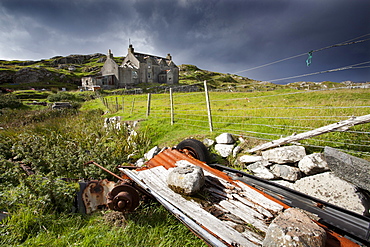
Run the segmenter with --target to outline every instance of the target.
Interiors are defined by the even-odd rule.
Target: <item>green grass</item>
[[[0,241],[0,246],[113,246],[169,246],[206,246],[202,240],[198,238],[183,225],[178,222],[178,220],[157,203],[151,203],[140,207],[133,213],[125,215],[126,220],[123,226],[116,226],[114,221],[110,220],[115,217],[106,217],[113,213],[109,211],[97,212],[90,216],[69,213],[59,214],[40,213],[29,208],[25,208],[17,212],[7,219],[0,231],[1,236]],[[113,214],[117,219],[117,214]]]
[[[370,89],[344,89],[311,92],[288,89],[280,89],[275,91],[253,92],[210,92],[214,132],[209,130],[204,93],[174,93],[174,126],[170,122],[170,103],[169,94],[152,94],[150,116],[146,116],[147,108],[147,95],[109,95],[109,92],[102,92],[106,104],[92,92],[75,92],[76,96],[86,100],[79,111],[74,110],[70,111],[32,110],[27,109],[19,110],[1,109],[0,126],[4,128],[0,133],[0,209],[9,211],[13,215],[1,223],[0,234],[0,246],[195,246],[206,245],[193,234],[173,216],[157,203],[142,204],[135,212],[126,215],[126,226],[114,226],[112,221],[107,219],[108,211],[97,212],[90,216],[85,216],[65,210],[67,199],[76,184],[63,183],[56,179],[67,176],[71,178],[90,177],[99,179],[106,178],[112,179],[109,175],[93,166],[83,167],[83,163],[92,159],[114,172],[116,165],[133,162],[154,146],[174,146],[184,139],[191,137],[199,139],[212,138],[223,132],[229,132],[247,137],[245,147],[253,147],[267,139],[277,139],[281,136],[302,132],[354,116],[369,115]],[[321,151],[313,146],[329,145],[338,148],[353,151],[355,155],[369,159],[364,153],[369,153],[369,134],[333,132],[301,142],[308,146],[308,152]],[[128,145],[125,131],[108,132],[102,128],[103,117],[123,116],[123,120],[141,120],[135,145]],[[40,176],[27,178],[18,166],[8,160],[15,156],[34,167]],[[370,132],[370,123],[351,127],[351,130]],[[219,159],[219,162],[225,164],[234,160]],[[135,151],[136,155],[130,160],[127,156]]]
[[[322,91],[309,91],[289,89],[280,89],[280,90],[257,92],[210,92],[213,126],[214,131],[210,133],[209,129],[205,98],[203,92],[193,93],[174,93],[174,126],[170,125],[170,105],[169,94],[153,94],[149,117],[146,116],[147,108],[147,95],[106,96],[108,107],[97,101],[87,103],[84,108],[91,104],[99,105],[108,112],[107,116],[121,115],[127,120],[146,119],[142,123],[142,127],[151,129],[153,144],[165,144],[195,135],[212,137],[223,132],[229,132],[235,134],[265,140],[271,140],[278,139],[282,136],[286,136],[307,131],[350,118],[352,116],[358,116],[370,114],[370,101],[370,89],[342,89]],[[366,158],[370,151],[368,145],[370,140],[368,135],[342,132],[335,132],[316,137],[301,142],[310,146],[330,146],[349,151],[356,155]],[[370,127],[368,123],[350,128],[353,130],[363,132],[370,132]],[[122,99],[125,103],[122,111]],[[117,112],[116,99],[119,103]]]

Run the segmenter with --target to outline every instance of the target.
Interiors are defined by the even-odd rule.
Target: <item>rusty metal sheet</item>
[[[100,181],[96,180],[90,181],[87,185],[82,194],[82,198],[86,211],[87,215],[101,208],[106,207],[107,207],[107,198],[106,200],[107,195],[115,186],[115,182],[105,179]]]

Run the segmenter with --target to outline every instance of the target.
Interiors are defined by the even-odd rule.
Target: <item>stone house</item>
[[[173,84],[178,83],[179,77],[179,69],[172,60],[170,53],[164,58],[135,52],[133,46],[129,44],[128,53],[120,66],[114,60],[111,50],[108,51],[107,58],[101,70],[101,76],[91,77],[82,77],[82,88],[86,89],[90,89],[99,87],[103,89],[128,88],[131,88],[140,83],[150,83]]]

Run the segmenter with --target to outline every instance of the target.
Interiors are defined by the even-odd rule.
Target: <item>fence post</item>
[[[116,95],[116,111],[117,113],[119,109],[118,104],[118,97]]]
[[[150,113],[150,109],[151,99],[151,95],[152,94],[148,93],[147,98],[147,109],[146,116],[149,117]]]
[[[207,106],[208,120],[209,124],[210,132],[213,132],[213,128],[212,119],[210,103],[208,91],[207,87],[207,83],[205,79],[204,83],[204,87],[206,99]]]
[[[124,97],[122,95],[122,112],[124,112]]]
[[[173,101],[173,97],[172,88],[170,88],[170,104],[171,124],[172,126],[174,123],[174,116]]]
[[[130,114],[132,115],[134,107],[135,102],[135,98],[133,98],[131,111]]]

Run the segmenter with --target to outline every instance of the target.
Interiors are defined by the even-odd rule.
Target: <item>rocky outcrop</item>
[[[47,80],[51,80],[55,77],[57,77],[57,75],[45,69],[41,68],[25,68],[16,72],[14,78],[14,83],[22,84],[25,83],[30,83],[39,82]]]
[[[15,72],[10,70],[1,70],[0,73],[0,84],[11,83],[15,82],[14,81]]]
[[[90,61],[90,59],[105,57],[105,55],[100,53],[95,53],[97,54],[83,55],[71,55],[64,57],[60,57],[60,56],[52,58],[53,59],[53,63],[54,65],[65,64],[82,64]]]

